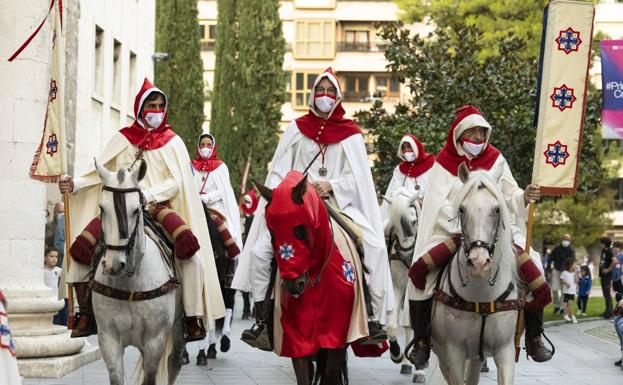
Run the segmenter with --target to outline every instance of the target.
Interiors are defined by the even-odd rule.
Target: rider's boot
[[[194,341],[203,340],[206,336],[206,332],[203,321],[200,317],[190,317],[186,316],[184,319],[185,327],[185,338],[186,342],[190,342]]]
[[[388,339],[387,333],[383,328],[381,324],[377,321],[368,321],[368,337],[360,341],[361,345],[376,344],[383,342]]]
[[[414,345],[407,359],[415,366],[417,370],[423,370],[425,368],[430,356],[431,345],[430,340],[430,328],[432,304],[433,298],[421,301],[409,300],[409,310],[411,326],[414,332]]]
[[[73,285],[76,292],[76,295],[80,310],[77,316],[77,320],[71,334],[71,338],[86,337],[93,334],[97,334],[97,327],[93,313],[91,298],[91,292],[88,286],[88,282],[78,282]]]
[[[535,311],[531,311],[525,310],[525,340],[526,352],[535,362],[546,362],[552,358],[553,352],[546,348],[542,340],[541,336],[543,332],[543,309]]]

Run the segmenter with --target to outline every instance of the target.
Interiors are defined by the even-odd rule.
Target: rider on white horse
[[[314,82],[309,100],[309,113],[291,122],[281,138],[272,161],[265,185],[270,188],[276,187],[290,170],[305,171],[317,192],[323,197],[327,197],[359,226],[363,232],[364,264],[369,273],[366,277],[371,297],[373,312],[370,336],[385,339],[387,334],[378,326],[385,323],[387,315],[393,308],[393,297],[388,260],[379,209],[362,133],[354,121],[343,117],[345,112],[341,104],[342,94],[338,81],[332,69],[328,67]],[[252,291],[254,298],[259,301],[264,298],[270,275],[273,252],[263,213],[264,200],[262,201],[242,252],[232,287],[244,291]]]
[[[225,216],[225,225],[230,235],[230,239],[224,242],[229,258],[235,258],[242,246],[240,223],[240,215],[235,195],[231,183],[227,165],[217,157],[216,139],[213,135],[205,133],[199,137],[197,151],[198,155],[191,163],[191,170],[195,178],[201,201],[208,207],[217,210]],[[217,264],[217,270],[221,269],[219,276],[226,311],[223,323],[221,343],[221,352],[229,351],[230,342],[229,338],[234,305],[235,290],[229,287],[230,282],[226,282],[226,273],[228,262],[219,260]],[[207,365],[206,358],[216,358],[216,328],[210,328],[207,339],[199,343],[200,350],[197,359],[197,365]]]
[[[406,188],[410,193],[418,195],[418,199],[421,203],[425,195],[429,175],[435,159],[433,154],[426,153],[423,145],[415,135],[410,134],[406,134],[401,138],[396,155],[401,159],[401,163],[395,167],[393,174],[384,196],[390,199],[400,187]],[[381,217],[385,229],[389,220],[390,204],[384,199],[381,205]]]
[[[111,169],[129,168],[137,159],[142,158],[147,164],[147,173],[139,184],[146,203],[152,207],[151,214],[173,238],[179,263],[178,274],[182,282],[183,304],[186,317],[186,331],[188,341],[205,338],[204,319],[211,325],[215,319],[223,317],[225,312],[218,282],[210,239],[204,213],[189,165],[190,160],[184,143],[166,123],[167,100],[163,92],[146,79],[134,103],[135,123],[115,133],[97,159],[97,163]],[[87,285],[89,280],[89,265],[93,247],[99,240],[101,223],[98,217],[101,180],[92,168],[89,172],[78,178],[69,177],[58,182],[61,192],[71,192],[72,208],[71,214],[72,236],[76,238],[70,252],[73,260],[80,263],[72,263],[66,280],[75,285],[80,310],[78,324],[72,333],[72,337],[86,336],[95,332]]]
[[[529,202],[540,198],[540,191],[537,185],[528,185],[524,191],[517,184],[505,159],[499,151],[489,143],[492,128],[478,109],[472,106],[465,106],[457,109],[457,116],[452,124],[446,144],[438,156],[429,177],[432,182],[428,187],[418,228],[418,235],[414,255],[414,263],[409,274],[413,284],[409,286],[409,297],[412,327],[415,335],[415,346],[409,358],[417,367],[423,367],[429,358],[430,350],[430,325],[432,294],[441,265],[446,263],[453,253],[444,253],[455,248],[460,231],[460,225],[452,213],[453,200],[463,184],[458,177],[458,170],[461,163],[465,163],[470,170],[483,170],[497,184],[504,197],[513,218],[513,239],[519,254],[523,254],[522,248],[525,247],[525,227]],[[541,362],[549,360],[553,354],[544,346],[540,337],[542,332],[542,308],[551,301],[551,293],[542,273],[542,267],[538,254],[531,252],[530,257],[518,259],[520,277],[529,284],[533,299],[526,306],[526,350],[536,361]]]

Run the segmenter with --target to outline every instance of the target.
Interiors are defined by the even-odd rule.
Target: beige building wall
[[[79,174],[93,164],[93,157],[100,153],[103,147],[114,133],[122,127],[129,125],[134,120],[133,111],[134,98],[145,76],[153,80],[153,64],[152,57],[155,45],[155,0],[80,0],[80,7],[77,64],[76,127],[74,149],[74,173]]]
[[[399,9],[393,1],[302,0],[281,1],[279,12],[283,25],[283,32],[287,45],[284,60],[284,69],[287,73],[288,98],[282,107],[282,126],[305,112],[309,87],[317,75],[329,66],[333,68],[339,79],[345,98],[343,105],[348,117],[360,109],[368,109],[376,99],[382,100],[390,112],[397,103],[406,101],[408,93],[402,85],[392,80],[386,69],[387,62],[384,57],[382,42],[375,34],[380,25],[397,21]],[[204,63],[204,79],[207,91],[212,89],[215,63],[214,41],[216,28],[217,9],[215,0],[200,0],[198,5],[200,24],[204,25],[203,30],[202,58]],[[204,130],[208,129],[210,118],[210,101],[206,100],[204,111],[206,118]],[[417,24],[410,27],[421,34],[433,29],[425,24]]]

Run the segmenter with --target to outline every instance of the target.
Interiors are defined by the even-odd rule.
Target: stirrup
[[[273,347],[268,333],[268,329],[267,324],[261,321],[260,322],[254,323],[251,329],[247,329],[243,331],[240,339],[252,347],[257,348],[261,350],[268,351],[273,351]]]
[[[369,328],[369,336],[362,339],[358,342],[362,345],[367,345],[378,344],[388,339],[388,335],[386,331],[382,328],[378,322],[368,322],[373,327]]]

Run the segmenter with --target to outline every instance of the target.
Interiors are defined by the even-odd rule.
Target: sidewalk
[[[546,333],[556,347],[556,354],[551,361],[541,364],[526,360],[524,353],[516,367],[515,384],[520,385],[546,384],[551,385],[577,385],[581,384],[618,385],[623,384],[623,371],[613,365],[614,360],[620,358],[621,353],[611,321],[600,320],[547,327]],[[293,385],[296,383],[289,359],[277,357],[273,354],[251,348],[237,339],[242,330],[250,326],[251,321],[240,321],[241,302],[238,294],[236,312],[232,333],[232,346],[228,353],[217,353],[217,360],[209,360],[209,368],[195,366],[197,344],[190,344],[188,348],[192,362],[183,368],[176,384],[200,385],[210,384],[221,385]],[[386,354],[378,359],[349,357],[350,385],[369,385],[376,384],[395,385],[411,383],[411,376],[399,374],[400,365],[394,365]],[[107,371],[101,359],[59,379],[25,379],[24,385],[105,385],[109,384]],[[132,374],[138,355],[137,349],[127,348],[125,359],[126,384],[133,384]],[[490,373],[484,373],[480,383],[486,385],[496,384],[496,370],[493,360],[489,358]],[[440,384],[438,369],[432,365],[429,370],[432,374],[427,384]],[[91,343],[96,344],[97,338],[90,338]]]

